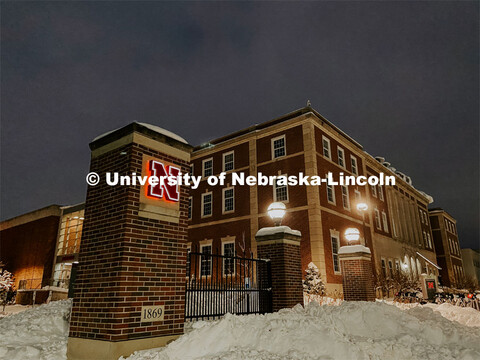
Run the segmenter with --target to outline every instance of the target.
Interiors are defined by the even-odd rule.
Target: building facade
[[[449,287],[454,287],[462,281],[464,277],[464,271],[460,245],[458,237],[456,221],[451,215],[441,208],[433,208],[428,211],[430,218],[438,265],[441,267],[440,276],[440,281],[442,285]]]
[[[480,251],[473,249],[467,248],[465,249],[461,249],[461,252],[465,276],[474,280],[478,286],[480,283]]]
[[[268,205],[275,201],[285,202],[288,210],[283,223],[302,232],[301,251],[302,268],[306,269],[308,263],[315,262],[330,292],[342,292],[342,280],[338,252],[340,247],[347,244],[344,234],[347,228],[355,227],[360,230],[362,243],[371,249],[377,275],[382,273],[388,278],[401,269],[408,271],[415,277],[426,272],[435,276],[438,272],[430,225],[427,213],[428,204],[433,201],[431,197],[413,187],[409,177],[397,171],[381,158],[375,158],[365,152],[361,145],[311,108],[306,107],[274,120],[239,131],[195,148],[192,154],[192,173],[203,178],[200,187],[190,190],[189,231],[189,246],[192,251],[225,254],[235,253],[241,256],[256,256],[255,234],[260,228],[273,225],[266,212]],[[254,175],[261,173],[265,175],[319,175],[324,177],[331,172],[336,179],[341,174],[354,176],[377,175],[382,172],[396,177],[396,186],[282,186],[275,184],[271,186],[232,186],[232,172]],[[209,186],[206,181],[207,176],[227,173],[226,186]],[[358,211],[356,205],[364,201],[369,205],[366,214]]]

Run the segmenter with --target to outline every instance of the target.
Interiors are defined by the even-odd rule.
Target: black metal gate
[[[271,268],[268,260],[219,255],[206,253],[189,253],[187,257],[185,319],[212,319],[217,318],[227,313],[238,314],[262,314],[272,312]]]

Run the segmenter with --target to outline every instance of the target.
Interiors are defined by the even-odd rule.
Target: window
[[[189,197],[188,206],[188,219],[192,219],[192,214],[193,202],[193,198],[191,197]]]
[[[351,156],[351,170],[353,174],[358,176],[358,174],[357,159],[355,157]]]
[[[274,189],[274,201],[288,201],[288,189],[286,184],[286,180],[282,180],[283,184],[280,184],[280,179],[277,178],[275,182]]]
[[[342,186],[342,201],[344,209],[350,210],[350,206],[349,197],[348,187],[346,186]]]
[[[419,211],[422,225],[424,222],[423,211],[419,209]]]
[[[337,149],[338,159],[338,163],[341,167],[345,168],[345,161],[344,150],[342,148],[338,147]]]
[[[378,185],[378,191],[379,199],[382,201],[384,201],[384,196],[383,187],[380,185]]]
[[[388,260],[389,273],[389,277],[392,278],[393,278],[394,272],[393,268],[393,264],[392,260]]]
[[[392,217],[391,219],[392,223],[392,227],[394,236],[396,237],[398,236],[397,229],[394,218]]]
[[[202,217],[211,216],[212,214],[212,193],[210,192],[208,193],[206,193],[202,194]]]
[[[330,146],[330,140],[324,136],[322,136],[322,143],[323,151],[323,155],[329,159],[331,159]]]
[[[234,188],[226,188],[222,190],[223,194],[223,210],[222,208],[223,213],[233,212],[234,210]]]
[[[425,245],[427,246],[428,245],[427,242],[426,233],[427,232],[423,231],[423,240]]]
[[[272,139],[272,149],[273,159],[277,158],[282,157],[286,155],[285,136],[286,135],[282,135],[282,136],[275,138]]]
[[[430,233],[427,233],[427,243],[429,248],[432,249],[433,249],[432,243],[430,235]]]
[[[234,152],[233,151],[223,154],[223,171],[226,172],[234,169]]]
[[[328,183],[326,187],[327,195],[327,199],[329,203],[336,204],[335,200],[335,196],[334,189],[333,185],[328,185]]]
[[[331,235],[332,250],[333,264],[334,271],[335,273],[339,273],[340,271],[339,259],[338,255],[339,245],[339,241],[338,236]]]
[[[372,196],[377,197],[377,190],[375,185],[371,185],[371,190]]]
[[[398,273],[399,273],[400,269],[400,261],[397,259],[395,259],[395,272]]]
[[[385,259],[382,258],[381,260],[381,264],[382,272],[384,278],[387,278],[386,268],[386,264]]]
[[[203,171],[203,177],[207,177],[212,175],[213,173],[213,160],[211,157],[210,159],[206,159],[202,161]]]
[[[425,220],[425,224],[429,225],[427,224],[429,224],[427,213],[425,211],[423,212]]]
[[[385,232],[388,232],[389,231],[388,226],[387,216],[385,212],[383,211],[382,210],[382,214],[383,228]]]
[[[382,229],[381,224],[379,211],[378,209],[374,209],[375,217],[375,224],[377,228],[381,230]]]
[[[201,265],[201,273],[200,271],[201,276],[210,276],[212,271],[212,256],[211,258],[212,250],[212,245],[210,244],[208,245],[201,245],[201,254],[202,252],[200,267]]]
[[[191,164],[190,169],[190,175],[193,176],[194,174],[194,164]]]
[[[235,255],[235,243],[233,242],[227,242],[222,244],[222,254],[227,257],[223,259],[223,275],[234,275],[235,273],[235,259],[228,257],[234,257]]]

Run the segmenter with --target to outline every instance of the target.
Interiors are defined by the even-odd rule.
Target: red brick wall
[[[375,301],[375,296],[373,280],[372,265],[371,260],[340,258],[343,280],[343,290],[344,300],[349,301]]]
[[[303,304],[302,273],[300,259],[300,249],[298,245],[277,243],[275,244],[265,244],[259,243],[257,249],[259,258],[266,259],[270,259],[271,263],[273,303],[273,311],[277,311],[283,308],[290,308],[298,304]]]
[[[102,180],[98,186],[88,188],[85,210],[85,220],[79,259],[79,266],[69,336],[113,341],[178,334],[183,333],[187,223],[188,191],[186,187],[181,188],[180,206],[181,214],[179,224],[139,217],[140,187],[109,186],[104,183],[104,173],[117,171],[121,174],[141,173],[143,153],[173,163],[182,168],[182,172],[188,171],[189,165],[180,159],[173,158],[137,144],[131,144],[91,159],[91,170],[101,174]],[[141,307],[150,305],[165,305],[164,322],[140,323]],[[127,152],[123,157],[120,152]]]

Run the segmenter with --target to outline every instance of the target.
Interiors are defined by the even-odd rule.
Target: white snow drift
[[[27,360],[31,359],[40,360],[66,360],[66,348],[69,326],[68,322],[70,313],[71,303],[70,299],[62,301],[56,301],[49,304],[39,306],[16,314],[10,315],[0,319],[0,359],[19,360]]]
[[[283,310],[275,314],[240,316],[227,315],[224,319],[212,322],[199,322],[194,324],[194,330],[180,338],[165,348],[137,352],[127,360],[225,359],[233,360],[260,359],[270,360],[283,359],[460,359],[467,360],[480,359],[480,328],[470,328],[448,320],[429,308],[419,307],[403,311],[393,306],[382,303],[362,303],[345,302],[339,306],[320,306],[313,302],[305,308],[299,306],[290,310]]]

